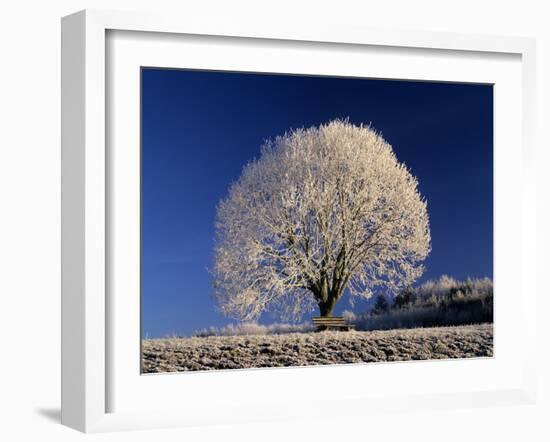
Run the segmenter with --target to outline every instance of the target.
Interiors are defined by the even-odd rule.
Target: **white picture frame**
[[[517,96],[519,109],[508,117],[521,116],[521,123],[515,133],[519,144],[507,161],[521,160],[521,186],[517,190],[517,219],[508,227],[519,230],[516,244],[520,265],[516,263],[516,274],[507,275],[522,294],[518,307],[522,312],[515,320],[525,337],[535,337],[534,312],[536,290],[534,272],[536,267],[534,145],[535,71],[535,44],[533,39],[406,31],[394,31],[308,24],[299,28],[278,24],[241,22],[217,23],[192,17],[184,19],[133,13],[87,10],[63,18],[62,27],[62,423],[85,432],[269,420],[313,417],[318,408],[330,402],[338,403],[338,414],[367,414],[374,410],[398,411],[407,409],[446,408],[533,402],[535,395],[535,376],[534,339],[525,339],[526,344],[516,356],[513,380],[483,388],[481,384],[450,393],[436,384],[423,395],[416,392],[379,391],[374,397],[359,389],[353,396],[310,397],[306,408],[297,398],[283,408],[276,402],[259,406],[258,387],[273,382],[273,375],[266,372],[202,373],[187,377],[188,386],[178,386],[178,376],[159,376],[144,389],[153,388],[165,395],[175,388],[187,388],[186,402],[193,405],[176,407],[168,401],[166,406],[157,409],[113,407],[110,393],[119,386],[113,383],[113,373],[130,358],[136,342],[127,354],[117,350],[111,339],[119,339],[115,329],[120,320],[113,311],[109,291],[112,287],[109,247],[118,231],[110,225],[110,214],[118,200],[111,194],[109,145],[112,135],[106,131],[106,121],[111,121],[108,94],[112,75],[107,66],[118,53],[109,51],[107,33],[130,32],[155,33],[176,39],[188,36],[214,36],[228,42],[242,40],[300,46],[300,51],[316,45],[336,45],[340,48],[374,48],[381,53],[398,47],[401,51],[428,50],[434,58],[451,54],[469,54],[479,61],[497,54],[514,57],[520,69]],[[240,382],[253,384],[241,397],[233,399],[230,408],[223,400],[201,404],[199,397],[216,388],[229,396],[238,390],[222,389]],[[362,367],[316,367],[334,377],[343,371],[350,378],[361,376]],[[307,384],[303,369],[284,370],[278,376],[288,383]],[[469,370],[465,377],[474,377],[480,365],[446,364],[448,370]],[[420,364],[411,368],[421,378],[429,366]],[[493,361],[486,365],[487,375],[498,368]],[[496,253],[506,253],[495,240]],[[125,391],[142,387],[129,383]],[[506,307],[501,310],[495,314],[506,317]],[[371,370],[384,370],[384,364],[380,364]],[[128,375],[138,381],[139,372]],[[130,57],[129,63],[139,63],[138,59]],[[136,400],[128,396],[127,403]]]

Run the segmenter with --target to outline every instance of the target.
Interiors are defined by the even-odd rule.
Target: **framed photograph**
[[[535,213],[534,140],[534,41],[530,39],[401,31],[397,32],[330,26],[287,28],[266,23],[218,23],[106,11],[83,11],[62,19],[62,123],[62,423],[85,432],[314,417],[326,406],[343,415],[425,408],[449,408],[533,402],[534,398]]]

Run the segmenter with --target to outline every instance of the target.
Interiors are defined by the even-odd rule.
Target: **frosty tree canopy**
[[[265,143],[260,157],[244,167],[241,177],[231,186],[228,196],[220,202],[217,213],[215,261],[214,265],[215,297],[222,313],[238,319],[254,320],[265,310],[275,311],[283,318],[296,319],[305,311],[318,306],[321,316],[328,316],[347,288],[351,297],[370,298],[375,289],[395,291],[411,283],[423,273],[422,263],[430,251],[430,236],[427,204],[417,190],[417,180],[396,157],[391,146],[370,127],[353,125],[346,121],[337,120],[318,127],[294,130]]]

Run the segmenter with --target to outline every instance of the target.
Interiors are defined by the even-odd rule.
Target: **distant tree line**
[[[488,278],[469,278],[463,281],[458,281],[451,277],[445,275],[436,280],[428,281],[417,287],[408,287],[403,290],[391,301],[380,293],[376,298],[373,308],[368,312],[357,315],[350,312],[343,312],[346,320],[360,330],[447,326],[493,322],[493,281]]]

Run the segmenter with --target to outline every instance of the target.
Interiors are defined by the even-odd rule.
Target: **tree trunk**
[[[338,299],[337,295],[330,293],[327,300],[323,302],[322,301],[318,302],[318,304],[320,312],[320,316],[323,317],[328,317],[332,316],[332,312],[336,304]]]

